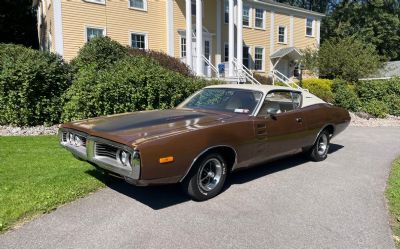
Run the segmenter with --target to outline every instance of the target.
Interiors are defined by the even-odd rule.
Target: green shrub
[[[0,46],[0,124],[3,125],[9,124],[23,126],[28,125],[51,124],[59,122],[62,108],[61,105],[61,97],[63,92],[67,89],[70,84],[70,74],[68,65],[64,63],[60,57],[54,54],[35,50],[18,45],[2,44]]]
[[[379,100],[383,100],[385,97],[389,92],[389,81],[383,80],[374,80],[372,81],[360,81],[357,83],[357,87],[356,87],[358,95],[361,101],[366,102],[375,99]]]
[[[312,93],[327,102],[333,103],[334,99],[334,98],[332,90],[332,80],[324,79],[307,79],[302,81],[302,87],[309,90]]]
[[[352,111],[358,111],[361,105],[361,103],[358,97],[354,88],[354,86],[347,84],[347,82],[340,80],[334,80],[332,84],[332,90],[334,94],[334,104],[336,105]]]
[[[202,80],[196,80],[168,70],[162,67],[155,61],[146,57],[140,56],[128,56],[118,61],[107,69],[98,72],[95,65],[88,65],[79,71],[72,85],[66,93],[65,98],[64,112],[62,117],[63,121],[67,121],[117,113],[149,109],[158,109],[171,108],[175,106],[197,90],[205,86],[209,82]]]
[[[374,116],[375,117],[381,118],[385,118],[387,115],[389,111],[388,107],[386,103],[382,101],[374,99],[371,100],[366,102],[363,102],[362,105],[361,110],[370,114]]]
[[[105,69],[110,67],[114,64],[120,59],[128,55],[128,49],[117,42],[112,40],[108,37],[98,37],[91,40],[84,45],[80,50],[76,58],[71,61],[71,65],[75,72],[82,68],[83,68],[90,64],[94,64],[97,70]]]
[[[194,76],[190,68],[178,58],[172,57],[162,52],[151,50],[146,50],[130,48],[129,53],[133,56],[142,56],[151,58],[158,62],[161,66],[172,71],[179,73],[187,77],[189,77],[193,78]]]
[[[382,67],[382,59],[378,54],[374,46],[352,37],[346,37],[344,38],[335,38],[327,40],[322,44],[318,52],[317,59],[317,63],[319,71],[319,76],[330,79],[339,78],[352,82],[356,82],[360,78],[373,74]]]
[[[400,118],[400,95],[390,94],[391,95],[387,95],[384,99],[384,103],[385,102],[388,108],[388,113],[395,116],[399,116]]]

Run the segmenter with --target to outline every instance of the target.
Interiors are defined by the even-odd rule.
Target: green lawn
[[[24,220],[28,219],[34,216],[54,209],[58,206],[83,196],[104,186],[103,182],[96,178],[102,179],[101,175],[89,164],[76,159],[68,152],[60,147],[56,136],[39,136],[35,137],[0,137],[0,234],[18,222]]]
[[[391,223],[397,249],[400,248],[400,158],[393,163],[391,172],[388,181],[387,185],[386,196],[388,200],[389,205],[389,209],[392,215]]]

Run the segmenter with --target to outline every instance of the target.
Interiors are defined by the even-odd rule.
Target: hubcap
[[[319,155],[323,155],[327,152],[328,144],[328,138],[326,134],[322,134],[319,138],[318,141],[318,145],[317,150]]]
[[[208,192],[214,189],[219,183],[221,179],[222,173],[222,164],[219,160],[215,158],[210,158],[212,159],[207,160],[200,168],[198,176],[198,181],[200,188],[204,191]]]

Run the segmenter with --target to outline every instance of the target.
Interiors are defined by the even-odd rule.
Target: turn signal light
[[[164,157],[159,159],[159,163],[162,164],[172,162],[174,161],[174,157],[172,156],[167,156],[169,157]]]

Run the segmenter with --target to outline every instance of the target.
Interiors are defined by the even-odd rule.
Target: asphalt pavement
[[[49,248],[53,249],[72,248],[254,248],[341,248],[345,249],[366,248],[394,248],[384,193],[391,163],[400,153],[400,128],[384,128],[350,127],[333,140],[328,159],[322,162],[310,162],[299,156],[295,156],[231,175],[228,185],[224,192],[215,198],[201,203],[189,200],[183,195],[178,186],[148,187],[135,187],[119,181],[110,184],[107,188],[59,208],[53,212],[42,216],[14,230],[0,236],[0,248]]]

